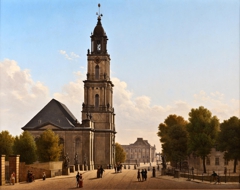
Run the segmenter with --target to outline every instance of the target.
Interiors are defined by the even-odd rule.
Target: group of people
[[[83,178],[81,173],[80,175],[79,171],[76,176],[76,179],[77,187],[82,188],[83,186]]]
[[[117,172],[122,172],[122,165],[119,161],[118,163],[114,165],[115,174]]]
[[[97,178],[102,178],[103,176],[103,172],[105,171],[102,166],[101,164],[100,168],[98,165],[97,172]]]
[[[141,169],[143,170],[138,169],[137,176],[138,181],[146,181],[147,179],[147,170],[145,169]]]
[[[27,177],[27,182],[31,182],[35,181],[34,173],[33,172],[28,170]]]

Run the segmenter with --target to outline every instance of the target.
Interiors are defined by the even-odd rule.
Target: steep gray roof
[[[75,127],[77,119],[75,117],[65,105],[58,101],[54,99],[52,99],[46,106],[29,121],[22,129],[24,130],[28,130],[37,129],[44,125],[51,124],[61,129],[72,129]]]

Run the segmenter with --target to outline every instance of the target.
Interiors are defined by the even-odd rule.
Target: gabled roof
[[[50,123],[54,125],[59,127],[61,129],[73,129],[75,126],[77,122],[77,120],[75,117],[65,105],[58,101],[54,99],[52,99],[46,106],[29,121],[22,129],[24,130],[28,130],[38,129],[46,123]]]
[[[150,146],[150,145],[147,140],[143,140],[143,138],[137,138],[137,141],[131,145],[143,145]]]

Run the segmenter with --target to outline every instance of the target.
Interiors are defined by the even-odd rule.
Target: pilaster
[[[5,155],[1,155],[0,158],[0,186],[6,185],[5,184]]]

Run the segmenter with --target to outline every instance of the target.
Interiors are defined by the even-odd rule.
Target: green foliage
[[[44,131],[37,140],[36,142],[39,161],[43,162],[54,161],[58,161],[61,154],[62,148],[63,147],[62,144],[59,144],[59,136],[55,134],[52,130],[51,130],[48,129]]]
[[[21,162],[25,162],[27,164],[32,164],[35,160],[36,162],[37,157],[36,152],[36,144],[33,137],[28,131],[24,131],[19,137],[17,135],[15,138],[13,148],[14,154],[19,154],[20,156],[20,160]]]
[[[223,151],[226,153],[224,155],[225,159],[230,160],[234,160],[234,172],[236,172],[236,166],[237,160],[240,160],[240,119],[239,119],[236,117],[232,117],[229,119],[224,121],[220,126],[221,131],[219,132],[218,139],[218,146],[219,150]]]
[[[211,112],[203,107],[201,106],[197,109],[192,109],[190,113],[189,114],[189,123],[187,126],[187,130],[189,135],[188,148],[189,153],[196,154],[194,155],[199,156],[203,159],[203,163],[204,173],[206,173],[205,160],[206,156],[210,153],[212,147],[215,145],[216,141],[217,134],[219,127],[219,122],[216,116],[212,116]]]
[[[120,162],[121,163],[125,162],[126,158],[126,152],[125,151],[119,143],[115,143],[115,149],[116,153],[115,157],[116,163]]]
[[[167,161],[171,161],[176,163],[180,162],[186,158],[187,154],[187,133],[186,129],[187,121],[185,121],[183,117],[175,115],[169,115],[164,121],[164,123],[161,123],[158,128],[159,129],[158,133],[157,133],[160,138],[160,140],[162,143],[163,154],[167,157]]]
[[[12,146],[13,146],[14,138],[8,131],[2,131],[0,134],[0,155],[6,155],[6,160],[8,160],[8,156],[12,154],[13,153]]]

